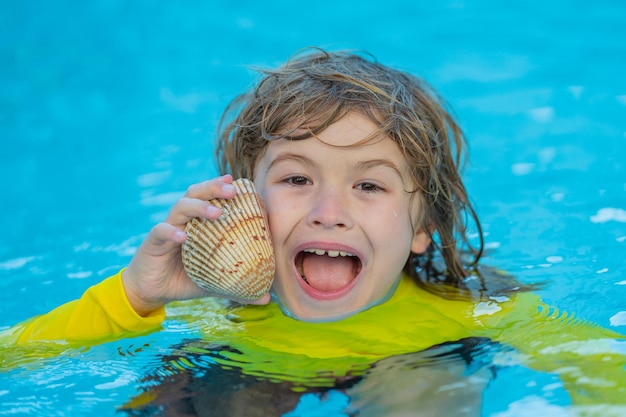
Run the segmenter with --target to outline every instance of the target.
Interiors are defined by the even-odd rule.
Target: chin
[[[295,319],[306,322],[329,322],[342,320],[369,309],[385,301],[389,297],[386,295],[374,301],[353,304],[346,300],[322,301],[308,298],[290,303],[296,305],[288,305],[278,300],[279,305],[285,314]]]
[[[347,318],[364,310],[366,307],[356,309],[349,311],[336,312],[320,311],[293,311],[281,304],[281,308],[285,314],[295,319],[306,322],[329,322],[338,321]]]
[[[366,282],[360,274],[346,287],[332,293],[317,291],[297,277],[292,277],[288,285],[275,285],[273,289],[274,299],[280,306],[285,315],[298,320],[308,322],[325,322],[342,320],[376,306],[386,301],[394,292],[399,280],[398,278],[384,293],[377,295],[368,292],[363,294],[363,283]]]

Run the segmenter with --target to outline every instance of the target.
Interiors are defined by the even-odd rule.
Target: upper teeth
[[[348,252],[343,251],[331,250],[327,251],[322,249],[305,249],[304,252],[311,253],[313,253],[317,255],[329,255],[327,256],[332,257],[343,256],[341,257],[350,256],[356,256]]]

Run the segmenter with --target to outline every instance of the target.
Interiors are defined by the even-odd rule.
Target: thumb
[[[145,249],[152,255],[158,256],[163,255],[169,252],[174,248],[185,242],[187,236],[185,232],[174,226],[168,223],[162,222],[153,227],[144,241]]]

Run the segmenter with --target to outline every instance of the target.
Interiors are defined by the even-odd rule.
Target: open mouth
[[[348,287],[360,273],[362,267],[362,263],[358,256],[351,253],[337,250],[327,250],[315,248],[310,248],[303,251],[299,252],[295,259],[295,266],[303,281],[310,287],[322,293],[336,293]]]

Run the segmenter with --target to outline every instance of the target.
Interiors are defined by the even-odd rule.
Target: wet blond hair
[[[406,158],[415,188],[407,191],[420,200],[424,211],[413,231],[426,230],[434,240],[426,254],[411,254],[404,270],[415,278],[418,284],[432,292],[437,292],[435,283],[462,289],[467,267],[477,263],[482,253],[483,241],[480,224],[459,174],[466,154],[466,143],[462,132],[445,103],[436,91],[422,79],[402,71],[384,66],[368,55],[345,51],[335,52],[313,49],[298,53],[284,65],[274,70],[259,70],[262,77],[255,87],[235,98],[226,109],[218,129],[217,159],[220,171],[238,177],[254,178],[255,164],[264,151],[269,141],[280,139],[301,140],[315,136],[350,112],[357,111],[370,118],[384,134],[395,142]],[[445,265],[439,274],[416,273],[436,252],[440,254]],[[467,220],[473,221],[478,242],[477,247],[473,247],[468,236]],[[469,261],[462,260],[462,254],[469,254]]]

